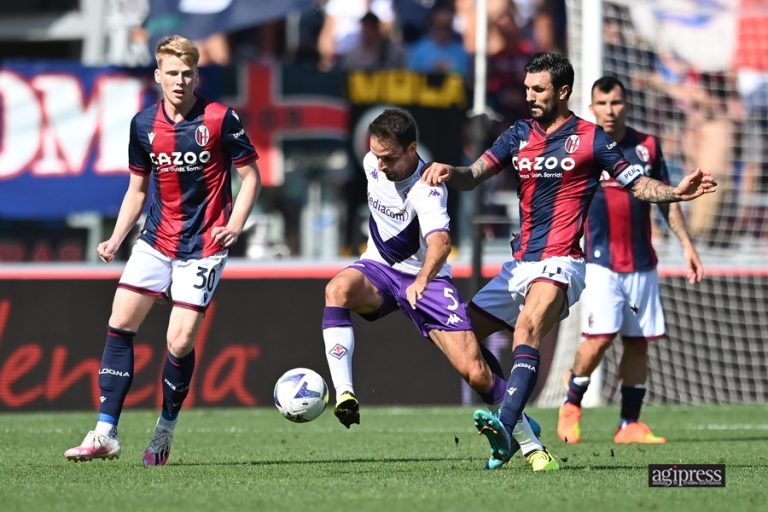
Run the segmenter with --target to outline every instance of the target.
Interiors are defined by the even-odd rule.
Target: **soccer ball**
[[[286,372],[277,380],[274,390],[274,403],[280,413],[288,420],[299,423],[307,422],[315,419],[321,415],[327,404],[329,396],[328,388],[322,376],[312,370],[305,368],[295,368]]]

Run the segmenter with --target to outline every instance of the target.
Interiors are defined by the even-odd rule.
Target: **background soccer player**
[[[446,181],[463,190],[470,190],[511,164],[520,179],[519,193],[521,232],[513,241],[513,260],[505,263],[500,273],[473,297],[469,308],[471,321],[479,340],[502,329],[513,330],[513,363],[499,417],[481,410],[475,412],[475,424],[491,443],[493,457],[509,437],[536,384],[539,362],[539,346],[542,339],[558,321],[568,315],[568,308],[577,301],[584,287],[585,257],[579,244],[590,203],[603,170],[640,200],[662,203],[693,199],[716,190],[716,184],[709,172],[697,170],[687,175],[675,188],[644,175],[626,161],[614,142],[597,126],[575,116],[568,108],[568,99],[573,88],[574,70],[566,57],[552,53],[538,53],[526,63],[524,85],[532,119],[515,121],[471,167],[458,167],[437,163],[424,169],[422,179],[432,185]],[[544,467],[554,461],[545,450],[535,463]]]
[[[370,150],[364,158],[363,165],[368,183],[368,202],[370,214],[368,247],[358,260],[337,274],[326,286],[322,327],[326,356],[337,396],[334,413],[346,428],[359,421],[359,405],[354,393],[352,363],[355,341],[351,318],[351,310],[371,322],[399,309],[414,323],[424,337],[431,339],[460,374],[487,404],[499,404],[505,392],[505,382],[499,361],[478,343],[471,329],[464,304],[450,276],[450,267],[445,263],[450,250],[449,219],[446,208],[447,190],[444,184],[431,186],[419,180],[424,164],[417,152],[417,127],[411,115],[403,110],[387,109],[370,124]],[[519,446],[527,457],[545,450],[532,429],[541,430],[522,415],[514,430],[514,452]]]
[[[157,298],[169,294],[173,303],[167,333],[168,354],[162,372],[162,412],[142,461],[146,465],[163,465],[167,462],[179,410],[188,392],[195,363],[194,340],[201,320],[217,285],[227,258],[228,250],[237,240],[261,188],[256,154],[236,114],[228,107],[196,96],[194,90],[198,81],[198,50],[192,42],[180,36],[172,36],[161,41],[156,50],[157,67],[154,76],[162,91],[162,100],[137,114],[131,122],[129,149],[130,182],[121,206],[112,236],[97,247],[101,261],[110,262],[143,211],[150,181],[154,181],[155,191],[146,223],[121,276],[114,299],[99,374],[100,404],[97,424],[80,445],[64,452],[69,460],[119,457],[121,451],[117,427],[124,401],[133,379],[133,338]],[[230,171],[233,163],[242,179],[242,187],[233,206]]]
[[[651,243],[651,209],[649,203],[637,200],[608,176],[603,175],[589,211],[585,236],[586,288],[582,297],[582,342],[578,348],[569,380],[567,397],[560,410],[557,431],[560,438],[569,443],[578,443],[581,438],[581,402],[590,382],[590,376],[617,334],[621,334],[623,349],[619,372],[622,399],[620,423],[614,437],[615,443],[665,443],[666,439],[653,434],[648,425],[638,420],[646,390],[648,342],[665,336],[665,326],[656,267],[657,257]],[[668,183],[668,173],[658,138],[637,131],[626,125],[627,105],[624,85],[614,77],[602,77],[593,84],[591,109],[599,125],[616,141],[626,160],[643,174]],[[696,283],[702,279],[702,264],[690,238],[680,206],[675,203],[659,205],[660,210],[680,242],[689,282]]]

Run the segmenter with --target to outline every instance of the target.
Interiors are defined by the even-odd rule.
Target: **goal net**
[[[628,1],[567,0],[568,52],[578,76],[571,104],[577,114],[592,120],[587,108],[591,83],[600,76],[578,77],[583,69],[595,69],[595,55],[599,60],[599,73],[619,77],[628,89],[629,109],[628,124],[660,138],[673,184],[686,172],[699,167],[711,170],[719,183],[719,192],[682,205],[690,231],[704,263],[705,279],[698,285],[689,285],[683,275],[680,245],[661,219],[656,224],[655,245],[659,254],[663,302],[667,323],[667,339],[650,344],[647,401],[651,403],[768,402],[768,145],[768,2],[757,0],[725,0],[718,2],[698,2],[691,0]],[[565,396],[563,374],[570,368],[580,337],[578,305],[561,327],[551,370],[537,405],[559,405]],[[591,403],[613,403],[619,399],[618,367],[622,344],[616,340],[593,379]]]

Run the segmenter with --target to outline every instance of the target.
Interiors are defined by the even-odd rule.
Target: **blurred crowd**
[[[673,182],[686,169],[701,167],[714,171],[721,192],[695,202],[686,213],[692,234],[711,247],[768,245],[768,6],[764,0],[657,0],[653,2],[604,2],[604,73],[619,77],[629,89],[630,125],[660,137]],[[153,66],[152,50],[161,37],[177,32],[194,39],[201,49],[201,66],[228,66],[244,62],[274,63],[295,62],[326,72],[362,69],[407,69],[422,72],[460,73],[471,90],[474,71],[476,4],[475,0],[178,0],[104,0],[109,39],[108,64],[132,66]],[[487,68],[485,141],[478,141],[469,122],[464,128],[466,161],[470,161],[514,119],[529,116],[523,85],[523,67],[531,54],[541,51],[567,52],[566,0],[488,0]],[[280,246],[279,255],[304,255],[299,212],[306,204],[314,175],[275,191],[267,191],[260,205],[272,226],[256,220],[254,229]],[[485,185],[482,213],[511,220],[481,226],[486,238],[506,239],[515,228],[516,205],[514,173],[506,173]],[[471,196],[463,193],[453,218],[460,219],[455,239],[461,244],[468,241],[468,222],[473,208]],[[341,253],[357,253],[361,235],[348,227],[354,222],[349,213],[340,221]],[[331,159],[302,165],[308,168],[327,168]],[[350,193],[341,186],[335,197],[349,202]],[[354,162],[341,163],[348,168],[347,179],[354,174]],[[297,190],[297,200],[274,199],[291,194]],[[660,244],[668,229],[657,230]],[[257,250],[252,257],[275,255]],[[579,20],[570,20],[570,26],[578,27]]]
[[[605,2],[605,72],[621,78],[634,93],[631,123],[660,136],[672,173],[701,166],[716,171],[722,192],[697,203],[688,213],[692,234],[716,245],[728,246],[736,236],[764,238],[768,227],[765,199],[768,189],[768,144],[764,143],[768,130],[768,16],[761,0],[730,0],[721,4],[687,0],[689,20],[672,4],[662,0],[650,6]],[[122,52],[148,64],[152,47],[158,38],[177,29],[194,34],[203,51],[203,64],[226,65],[246,59],[265,62],[294,61],[309,63],[324,71],[337,70],[402,68],[422,72],[450,72],[462,74],[471,88],[475,48],[476,6],[475,0],[319,0],[299,2],[261,2],[284,7],[267,6],[263,22],[239,27],[225,13],[238,10],[238,0],[122,0],[119,7],[136,15],[120,17],[126,23],[134,23],[130,33],[135,52]],[[488,53],[487,102],[492,121],[487,125],[489,141],[506,127],[506,122],[529,114],[522,87],[523,67],[529,56],[538,51],[567,52],[565,0],[488,0]],[[511,178],[487,185],[484,213],[514,216],[514,211],[506,206],[516,184]],[[680,34],[682,43],[663,41],[659,26]],[[483,226],[488,237],[508,235],[507,226]],[[469,160],[475,148],[469,139],[465,151]],[[348,235],[341,245],[354,252]],[[714,50],[708,42],[714,39],[723,42]],[[466,240],[467,224],[463,224],[461,238]]]
[[[291,61],[312,62],[321,70],[401,68],[424,72],[456,72],[470,80],[473,71],[472,60],[475,50],[475,0],[316,0],[300,2],[268,0],[258,3],[275,5],[269,8],[251,9],[251,24],[246,26],[237,0],[111,0],[114,30],[120,30],[125,34],[124,43],[117,38],[111,64],[152,65],[152,49],[160,38],[176,31],[193,38],[201,49],[201,65],[226,65],[246,59],[263,62]],[[520,86],[521,70],[529,55],[538,51],[565,51],[565,0],[488,0],[489,99],[500,115],[510,118],[526,112]]]

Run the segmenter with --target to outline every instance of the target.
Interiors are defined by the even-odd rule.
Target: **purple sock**
[[[334,327],[339,327],[352,326],[350,309],[332,306],[326,306],[323,311],[322,326],[323,329]]]

